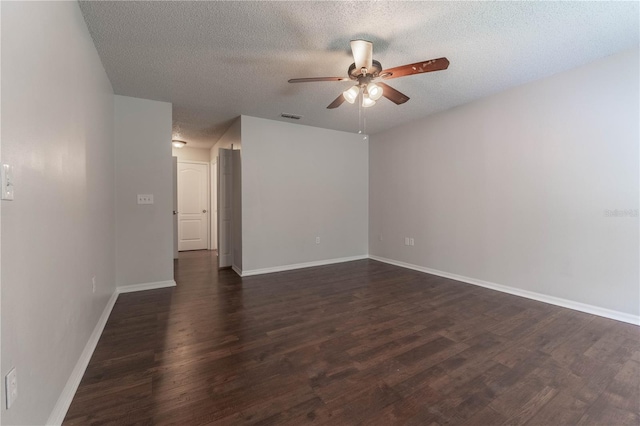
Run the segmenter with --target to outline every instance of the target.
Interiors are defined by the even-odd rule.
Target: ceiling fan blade
[[[373,46],[372,42],[367,41],[363,40],[352,40],[350,43],[352,52],[354,57],[355,66],[358,71],[363,68],[370,70],[372,69],[372,50]]]
[[[327,109],[333,109],[339,107],[345,100],[343,94],[340,94],[332,103],[327,106]]]
[[[347,81],[351,80],[349,78],[333,77],[313,77],[311,78],[301,78],[289,79],[288,82],[291,83],[317,82],[332,81]]]
[[[402,104],[408,101],[410,98],[397,90],[386,84],[381,82],[377,82],[376,84],[381,87],[382,87],[383,91],[383,96],[390,100],[398,105]]]
[[[380,72],[380,76],[384,79],[389,79],[402,77],[417,74],[442,70],[448,69],[449,63],[447,58],[443,57],[443,58],[434,59],[405,65],[384,70]]]

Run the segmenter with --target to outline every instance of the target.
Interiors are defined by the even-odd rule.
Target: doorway
[[[231,267],[233,258],[232,253],[232,229],[231,225],[232,217],[232,198],[233,194],[232,189],[232,150],[220,148],[218,158],[218,214],[218,257],[219,267]]]
[[[230,267],[240,275],[242,275],[242,218],[241,187],[241,150],[233,150],[233,144],[230,149],[219,148],[217,161],[218,169],[218,261],[219,268]]]
[[[205,250],[209,248],[209,162],[179,161],[177,173],[178,199],[178,251],[197,250]]]

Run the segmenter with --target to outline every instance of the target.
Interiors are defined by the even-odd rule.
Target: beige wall
[[[639,209],[639,96],[639,57],[636,49],[566,72],[372,136],[370,152],[370,254],[419,266],[603,308],[636,317],[640,313],[638,217],[606,217],[606,210]],[[404,246],[404,237],[414,237],[415,247]]]
[[[118,287],[133,285],[173,281],[173,187],[171,145],[172,119],[172,105],[168,103],[121,96],[115,96],[116,187],[116,282]],[[154,194],[154,205],[137,205],[137,194]]]
[[[2,2],[2,42],[2,161],[14,166],[15,201],[2,201],[2,263],[1,267],[2,379],[15,366],[18,379],[18,397],[11,409],[5,411],[5,393],[2,385],[2,425],[42,425],[47,421],[109,299],[115,291],[113,92],[76,2]],[[92,277],[96,279],[96,292],[92,288]]]

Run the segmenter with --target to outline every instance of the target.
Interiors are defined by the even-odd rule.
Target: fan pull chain
[[[363,140],[367,140],[368,138],[368,136],[366,132],[366,110],[365,113],[363,117],[363,128],[362,133],[364,134],[363,139]]]
[[[358,111],[359,115],[358,120],[358,134],[362,134],[363,136],[363,140],[368,140],[368,136],[366,134],[366,109],[363,113],[362,101],[364,96],[363,92],[360,92],[358,105]]]
[[[358,103],[358,111],[359,115],[358,120],[358,133],[362,135],[362,104],[363,92],[361,91],[359,92]]]

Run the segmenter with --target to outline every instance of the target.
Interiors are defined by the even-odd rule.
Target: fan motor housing
[[[372,65],[371,69],[367,69],[367,75],[372,75],[370,76],[376,77],[382,70],[381,63],[375,60],[372,60]],[[362,76],[361,70],[356,70],[356,66],[353,62],[348,69],[348,73],[349,77],[353,80],[358,80],[358,78]]]

